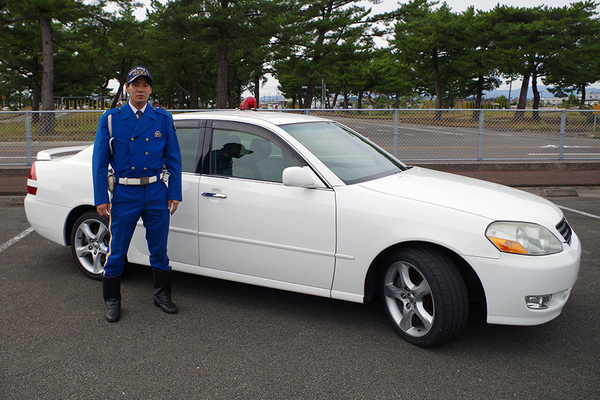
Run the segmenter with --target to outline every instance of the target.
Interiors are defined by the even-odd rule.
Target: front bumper
[[[498,259],[481,258],[465,256],[465,258],[473,267],[481,280],[485,293],[487,309],[487,320],[488,324],[511,325],[539,325],[556,318],[561,312],[569,297],[572,287],[577,279],[580,265],[581,251],[581,245],[578,236],[574,232],[571,241],[571,245],[564,244],[564,250],[560,253],[547,256],[531,256],[501,253]],[[526,306],[525,296],[553,295],[546,309],[531,309]]]

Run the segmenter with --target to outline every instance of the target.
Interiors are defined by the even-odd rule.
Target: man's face
[[[232,146],[231,147],[229,150],[233,158],[241,158],[241,145],[237,144]]]
[[[141,109],[148,102],[149,96],[152,92],[152,87],[144,77],[139,77],[132,82],[126,86],[126,90],[130,97],[130,101],[135,108]]]

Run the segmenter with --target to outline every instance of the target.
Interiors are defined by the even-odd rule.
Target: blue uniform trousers
[[[104,277],[114,277],[119,275],[123,272],[124,262],[134,230],[139,219],[141,216],[146,232],[146,238],[150,254],[150,263],[153,269],[166,270],[170,269],[167,253],[167,243],[169,228],[170,213],[168,209],[167,186],[159,179],[158,181],[147,185],[116,185],[111,201],[111,211],[109,224],[110,236],[109,249],[104,267]]]

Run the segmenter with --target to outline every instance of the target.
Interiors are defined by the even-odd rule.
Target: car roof
[[[259,122],[273,124],[278,126],[297,123],[316,122],[330,121],[330,120],[318,117],[310,116],[293,112],[286,112],[238,110],[224,111],[217,111],[195,112],[173,114],[174,120],[191,120],[214,119],[241,122],[257,123],[263,125]]]

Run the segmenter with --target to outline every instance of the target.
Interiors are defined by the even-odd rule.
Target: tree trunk
[[[348,109],[348,94],[346,85],[344,85],[343,88],[343,103],[344,103],[343,107],[344,109]]]
[[[225,34],[222,34],[219,45],[218,52],[218,61],[217,82],[216,105],[216,109],[227,109],[228,97],[227,93],[228,85],[228,49],[227,38]]]
[[[191,86],[190,90],[189,90],[181,85],[178,79],[175,82],[179,90],[179,99],[180,109],[185,108],[186,101],[185,100],[185,95],[189,96],[189,109],[197,109],[197,96],[195,93],[195,78],[190,76],[186,74],[191,82]],[[194,104],[194,96],[196,96],[196,101]]]
[[[42,45],[42,74],[41,107],[42,111],[50,111],[54,110],[54,96],[53,92],[54,84],[54,70],[53,49],[51,17],[39,17],[39,22],[41,27]],[[50,135],[54,134],[54,123],[55,125],[54,113],[43,113],[41,116],[40,135]]]
[[[258,74],[257,73],[254,77],[254,95],[256,102],[256,108],[259,109],[260,103],[259,105],[260,91],[260,75]]]
[[[115,97],[112,102],[111,106],[111,110],[113,108],[116,108],[120,100],[121,96],[121,95],[123,92],[124,82],[119,82],[119,87]]]
[[[43,73],[42,86],[42,110],[54,110],[54,98],[53,94],[54,78],[53,44],[52,40],[51,17],[40,17],[39,20],[41,28],[42,38],[42,53],[43,57],[42,62]]]
[[[481,105],[483,94],[484,77],[479,75],[476,88],[476,108],[481,108]]]
[[[184,91],[180,88],[178,95],[178,108],[181,109],[185,109],[185,96]]]
[[[191,82],[190,95],[190,109],[198,109],[198,99],[197,88],[197,84],[195,79],[194,78]]]
[[[585,108],[586,93],[585,84],[584,84],[580,86],[579,91],[581,95],[581,101],[580,99],[579,109],[582,110]]]
[[[521,87],[518,104],[517,105],[517,110],[524,110],[526,107],[527,95],[531,73],[530,71],[527,71],[523,77],[523,81]],[[514,116],[514,120],[519,121],[524,120],[524,111],[517,111]]]
[[[479,117],[479,111],[482,107],[483,87],[484,81],[484,77],[479,75],[476,87],[476,96],[475,100],[474,109],[471,118],[472,121],[478,121]]]
[[[310,78],[308,83],[305,97],[304,102],[304,107],[302,108],[309,109],[312,107],[312,103],[314,95],[314,91],[316,83],[315,78]]]
[[[540,96],[539,92],[537,88],[537,68],[534,68],[532,75],[532,84],[533,102],[532,107],[534,111],[533,114],[533,120],[540,120],[539,109],[540,100]]]
[[[38,74],[38,58],[37,56],[33,58],[32,73],[32,79],[31,83],[32,91],[32,111],[40,111],[41,95],[41,89],[37,78]],[[37,114],[33,114],[36,118],[40,115]]]
[[[442,112],[441,114],[442,104],[442,94],[440,77],[438,53],[437,49],[433,49],[432,52],[433,69],[434,79],[436,98],[436,106],[435,106],[437,110],[434,119],[437,120],[441,120]]]
[[[529,86],[529,82],[531,74],[531,72],[527,70],[527,73],[523,76],[523,80],[520,91],[519,100],[517,105],[517,109],[525,109],[526,107],[527,98],[527,94]]]
[[[227,91],[227,104],[226,108],[232,109],[237,107],[236,106],[234,102],[233,89],[228,84]],[[238,97],[239,99],[239,96],[235,96]]]
[[[109,82],[108,78],[100,89],[100,93],[98,99],[96,103],[96,109],[105,109],[106,101],[106,93],[108,86]]]
[[[40,109],[41,97],[41,93],[40,86],[34,74],[32,77],[32,111],[39,111]]]

